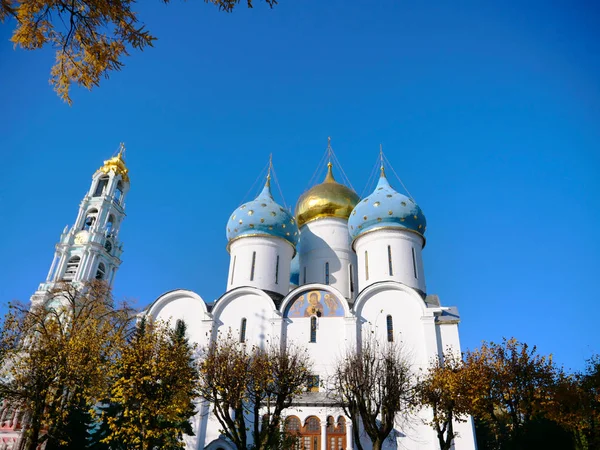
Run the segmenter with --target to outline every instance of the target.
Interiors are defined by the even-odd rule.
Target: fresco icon
[[[344,310],[340,301],[337,297],[326,291],[316,290],[312,290],[298,295],[290,304],[287,310],[286,316],[290,318],[309,317],[313,316],[322,317],[344,317]]]

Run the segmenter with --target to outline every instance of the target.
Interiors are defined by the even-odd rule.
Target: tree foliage
[[[394,427],[398,416],[407,416],[414,403],[415,377],[408,357],[398,343],[381,343],[374,337],[363,339],[361,348],[350,349],[338,363],[332,378],[331,395],[339,400],[347,416],[352,420],[355,446],[362,450],[359,433],[361,424],[369,437],[375,450],[379,450]]]
[[[182,439],[184,434],[193,435],[189,420],[195,413],[194,400],[197,396],[198,371],[194,359],[194,347],[186,339],[186,327],[183,321],[177,321],[175,328],[171,330],[167,324],[148,323],[143,318],[138,324],[132,338],[114,365],[109,376],[112,385],[102,415],[103,426],[100,440],[111,448],[137,450],[179,450],[185,448]]]
[[[102,77],[108,77],[111,71],[121,69],[124,64],[123,60],[130,50],[141,50],[152,45],[156,38],[146,29],[133,8],[136,2],[131,0],[0,0],[0,22],[13,17],[16,22],[16,27],[11,39],[15,46],[30,50],[50,46],[56,49],[56,61],[51,70],[50,82],[60,97],[71,105],[69,91],[73,83],[90,89],[99,85]],[[242,0],[203,0],[217,6],[220,10],[231,12]],[[277,4],[277,0],[265,0],[271,7]],[[246,0],[247,6],[252,8],[253,0]],[[161,0],[166,4],[170,0]]]
[[[433,417],[429,423],[435,430],[441,450],[449,450],[452,446],[453,440],[457,434],[454,429],[454,422],[465,421],[468,415],[470,406],[467,395],[468,381],[462,357],[447,349],[442,358],[438,357],[433,361],[426,374],[419,382],[417,386],[417,398],[419,404],[431,408]]]
[[[126,305],[115,307],[107,284],[98,281],[76,285],[64,283],[50,292],[50,299],[42,304],[32,305],[30,309],[18,304],[11,304],[5,318],[0,339],[0,396],[8,401],[21,411],[26,450],[34,450],[45,441],[49,447],[68,444],[71,437],[65,430],[65,424],[73,420],[75,411],[96,403],[108,386],[106,374],[126,337],[132,318],[131,310]]]
[[[492,435],[495,443],[494,448],[523,448],[524,436],[528,429],[537,421],[544,418],[554,405],[556,382],[560,372],[549,357],[536,354],[536,347],[531,347],[512,338],[506,339],[500,344],[483,342],[481,348],[465,353],[465,375],[468,381],[469,412],[484,423]]]
[[[554,420],[572,433],[578,450],[588,450],[600,448],[600,355],[593,355],[587,362],[585,371],[568,376],[561,376],[558,383],[556,401],[550,415]]]
[[[248,430],[252,435],[255,449],[266,449],[279,448],[281,441],[282,412],[290,406],[294,398],[301,394],[307,384],[310,374],[311,365],[306,351],[290,346],[284,349],[272,345],[266,349],[237,342],[230,334],[211,343],[204,351],[204,357],[200,363],[200,396],[211,404],[214,414],[222,428],[221,432],[240,450],[249,447]]]

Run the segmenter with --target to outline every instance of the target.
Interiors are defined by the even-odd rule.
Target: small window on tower
[[[387,341],[389,342],[393,342],[393,320],[391,315],[387,315],[386,319],[387,333]]]
[[[112,236],[114,223],[114,219],[113,215],[110,215],[108,218],[106,226],[106,234],[108,237]]]
[[[326,262],[325,265],[325,284],[329,285],[330,283],[330,275],[329,266],[329,262]]]
[[[369,252],[365,251],[365,279],[368,280],[369,280],[369,275],[368,258],[368,253]]]
[[[70,281],[74,279],[77,272],[78,267],[80,263],[80,257],[78,256],[72,256],[67,263],[66,269],[63,278],[63,280],[68,281]]]
[[[354,292],[354,280],[353,267],[351,263],[349,266],[349,277],[350,293],[353,294]]]
[[[236,261],[237,256],[235,254],[234,257],[232,264],[231,277],[230,284],[233,284],[234,278],[235,269]]]
[[[246,341],[246,326],[247,320],[246,318],[242,318],[241,322],[240,331],[240,343],[245,343]]]
[[[82,229],[84,230],[88,230],[88,231],[92,228],[95,223],[97,216],[98,212],[97,209],[93,208],[88,211],[86,215]]]
[[[94,197],[98,197],[102,196],[105,192],[109,180],[109,176],[102,176],[98,181],[98,183],[94,192]]]
[[[388,257],[389,275],[392,276],[393,276],[392,256],[391,246],[388,245]]]
[[[255,271],[256,253],[257,252],[253,252],[252,257],[251,268],[250,281],[253,281],[254,279]]]
[[[413,246],[412,251],[413,266],[414,278],[417,279],[418,279],[418,275],[417,264],[416,255],[414,247]]]
[[[105,276],[105,270],[106,272],[105,266],[103,263],[99,263],[96,275],[96,279],[99,280],[103,280]]]
[[[279,266],[279,255],[277,255],[276,260],[275,277],[275,284],[278,284]]]

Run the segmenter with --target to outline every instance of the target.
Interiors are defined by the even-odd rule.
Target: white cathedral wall
[[[426,293],[425,277],[422,256],[423,238],[416,233],[395,229],[382,229],[372,232],[368,232],[358,237],[354,244],[357,256],[357,269],[359,289],[361,291],[374,283],[381,281],[397,281]],[[390,267],[389,260],[390,252],[392,259],[392,275],[390,275]]]
[[[241,286],[251,286],[285,295],[289,290],[291,261],[294,255],[294,247],[288,242],[281,238],[260,236],[248,236],[237,239],[231,243],[229,248],[230,256],[230,262],[227,286],[228,291]]]
[[[300,285],[312,283],[321,283],[326,284],[325,267],[329,262],[329,285],[339,290],[346,299],[354,297],[350,291],[349,265],[356,266],[356,255],[351,247],[347,221],[339,218],[320,218],[307,223],[300,228],[300,238],[301,242],[299,254],[299,262],[300,272],[299,281]]]

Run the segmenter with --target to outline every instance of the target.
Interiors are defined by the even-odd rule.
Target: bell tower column
[[[124,159],[125,146],[121,144],[118,154],[106,161],[93,175],[90,187],[80,204],[76,221],[72,227],[65,227],[56,246],[55,255],[45,282],[39,285],[38,289],[31,298],[32,303],[41,302],[47,298],[47,292],[60,282],[83,282],[95,279],[106,280],[111,286],[114,280],[114,274],[121,263],[122,245],[118,238],[120,227],[125,215],[125,198],[129,190],[130,182],[127,168]]]

